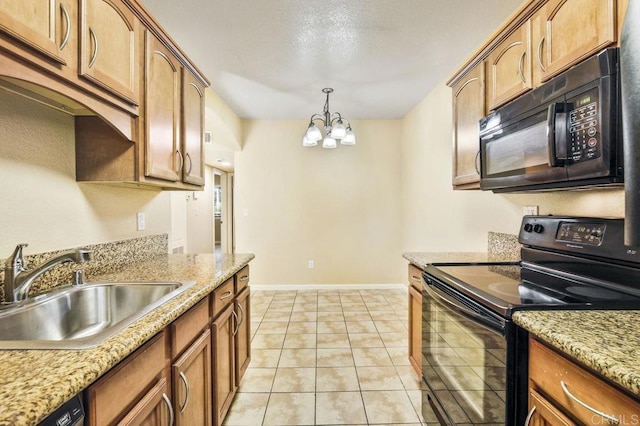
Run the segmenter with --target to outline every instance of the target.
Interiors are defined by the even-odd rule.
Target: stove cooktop
[[[426,270],[428,275],[448,285],[455,290],[473,299],[497,313],[510,318],[512,311],[526,309],[640,309],[640,290],[615,288],[611,286],[570,279],[565,276],[560,276],[529,269],[519,263],[461,264],[445,264],[429,264]]]

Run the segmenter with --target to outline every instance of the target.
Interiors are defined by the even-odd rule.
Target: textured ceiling
[[[144,4],[209,79],[215,92],[242,118],[277,119],[302,119],[322,110],[324,99],[321,88],[332,87],[336,90],[331,97],[331,112],[339,111],[349,119],[385,119],[402,118],[435,86],[446,78],[521,4],[521,0],[141,0]]]

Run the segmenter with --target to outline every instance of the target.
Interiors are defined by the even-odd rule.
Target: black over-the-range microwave
[[[480,189],[499,192],[534,191],[581,188],[594,186],[619,185],[623,183],[623,167],[619,64],[619,49],[611,48],[602,51],[488,115],[480,121]]]

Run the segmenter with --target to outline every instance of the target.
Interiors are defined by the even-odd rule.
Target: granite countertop
[[[520,311],[515,313],[513,318],[516,323],[548,344],[569,356],[640,398],[640,351],[640,311],[609,311],[585,310],[563,311],[551,310],[553,311]]]
[[[237,272],[255,257],[251,254],[222,255],[222,259],[216,262],[214,254],[172,255],[159,256],[147,261],[131,264],[117,271],[106,274],[86,277],[87,282],[100,281],[196,281],[195,285],[143,317],[97,346],[81,350],[0,350],[0,425],[32,425],[42,420],[63,403],[87,387],[123,359]]]

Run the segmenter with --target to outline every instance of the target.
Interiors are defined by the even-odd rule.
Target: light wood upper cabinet
[[[532,88],[531,57],[531,23],[528,21],[496,47],[486,60],[487,95],[488,109],[494,109]]]
[[[140,57],[137,47],[137,39],[140,35],[138,23],[133,12],[119,0],[80,0],[80,75],[107,90],[133,104],[138,104],[138,92],[136,71]]]
[[[184,165],[184,158],[180,148],[180,65],[173,55],[154,35],[147,31],[145,37],[146,76],[145,83],[145,176],[176,182],[181,178],[180,173]]]
[[[542,21],[544,25],[543,39],[533,41],[537,48],[536,54],[541,58],[542,80],[546,80],[617,41],[617,27],[616,0],[550,0],[536,14],[542,14]]]
[[[183,181],[189,183],[197,185],[205,185],[204,172],[203,138],[204,136],[204,88],[190,72],[183,68],[182,77],[182,149],[184,154]]]
[[[69,43],[71,34],[76,31],[77,8],[73,2],[54,0],[6,0],[1,2],[0,13],[0,29],[16,38],[30,48],[35,50],[58,63],[66,66],[69,58],[77,55],[77,51]]]
[[[483,64],[479,64],[462,77],[453,87],[453,184],[454,188],[464,189],[472,187],[477,188],[480,177],[477,166],[479,147],[479,120],[485,116],[485,98],[484,69]]]

